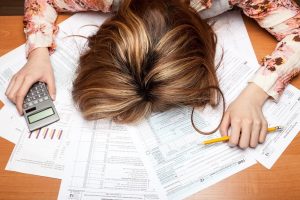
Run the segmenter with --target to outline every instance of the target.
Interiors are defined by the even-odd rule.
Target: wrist
[[[248,99],[252,101],[250,102],[253,103],[257,105],[262,106],[264,103],[269,97],[269,95],[261,88],[254,83],[249,83],[247,87],[244,90],[242,94],[243,95]]]
[[[28,60],[35,58],[41,59],[46,58],[44,59],[49,59],[49,51],[47,47],[39,47],[41,48],[37,48],[33,50],[32,50],[28,56]]]

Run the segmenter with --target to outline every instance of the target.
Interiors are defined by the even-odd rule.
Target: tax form
[[[195,133],[190,125],[190,110],[184,109],[174,113],[171,111],[160,115],[153,121],[152,126],[156,128],[158,126],[163,129],[155,133],[149,131],[153,129],[146,126],[138,128],[146,135],[142,138],[152,138],[154,137],[169,138],[165,130],[172,129],[173,125],[177,132],[172,144],[166,138],[169,149],[165,146],[161,147],[166,156],[172,155],[170,162],[174,163],[178,161],[178,166],[183,170],[177,174],[178,178],[186,183],[180,185],[168,186],[166,193],[164,187],[157,187],[160,183],[156,173],[149,169],[146,173],[145,166],[150,166],[153,164],[145,159],[137,158],[136,144],[138,146],[145,143],[139,141],[134,145],[129,135],[136,131],[136,126],[128,131],[125,127],[117,128],[113,126],[93,124],[84,128],[79,131],[81,136],[74,136],[69,147],[70,152],[67,157],[66,161],[65,172],[62,182],[59,195],[59,199],[94,199],[92,198],[123,199],[127,198],[136,199],[154,199],[158,198],[163,199],[168,198],[173,199],[185,197],[197,191],[221,180],[256,163],[254,159],[246,157],[248,153],[237,149],[232,149],[225,145],[221,145],[216,148],[212,147],[199,147],[199,136]],[[247,61],[236,59],[236,55],[231,57],[229,53],[225,64],[234,63],[239,66],[243,73],[234,71],[234,68],[225,70],[224,66],[220,66],[220,72],[226,73],[227,79],[232,76],[240,78],[240,86],[246,85],[245,79],[254,73],[254,68],[246,65]],[[204,158],[199,158],[201,152],[208,152],[207,157],[223,152],[220,156],[225,155],[223,159],[210,163],[211,159],[201,165]],[[138,186],[141,193],[132,193],[132,188],[127,188],[129,179],[137,183],[142,183],[145,187]],[[167,170],[169,165],[162,168],[160,173],[167,185],[171,182],[171,174],[164,174],[163,170]],[[139,174],[139,176],[142,180],[131,179],[133,174],[132,169],[133,165]],[[115,145],[115,141],[111,142],[110,136],[118,138],[120,134],[125,135],[119,140],[120,144]],[[208,124],[211,122],[199,117],[197,119],[198,124]],[[195,174],[201,170],[204,172],[191,181],[187,180]],[[229,90],[232,99],[239,93],[238,89],[236,92]],[[220,80],[225,89],[231,82]],[[120,150],[125,151],[128,155],[136,157],[133,160],[132,157],[123,158],[124,154]],[[111,153],[111,150],[113,145],[119,146],[117,150]],[[129,190],[121,195],[117,192],[123,191],[124,187]],[[121,158],[115,159],[109,158],[117,155],[121,154]],[[192,133],[185,138],[184,134],[185,131]],[[159,158],[162,156],[157,154],[153,156]],[[137,169],[137,163],[142,163],[146,162],[143,165],[139,164]],[[184,157],[185,149],[188,157]],[[192,166],[194,162],[201,164]],[[230,160],[226,161],[229,156],[232,156]],[[148,181],[153,184],[144,184]],[[197,180],[202,180],[199,185]],[[145,154],[150,155],[149,150]],[[185,170],[189,171],[185,176]],[[156,190],[152,189],[155,184]],[[113,173],[119,175],[114,177]],[[112,184],[108,180],[114,181]],[[136,187],[134,183],[131,187]],[[129,160],[135,161],[130,163]],[[167,121],[171,118],[171,122]],[[163,128],[164,124],[167,128]],[[134,136],[134,140],[138,139]],[[118,163],[119,167],[115,167]],[[130,149],[129,154],[127,149]]]
[[[285,130],[281,133],[269,134],[265,143],[259,146],[255,149],[241,150],[238,148],[231,148],[225,143],[220,143],[209,145],[199,145],[202,141],[213,138],[220,137],[219,131],[209,136],[200,135],[193,129],[190,121],[191,109],[185,108],[174,109],[167,112],[154,114],[148,119],[140,124],[135,135],[136,144],[142,153],[144,161],[150,173],[155,175],[160,187],[166,192],[166,196],[170,199],[182,199],[215,183],[256,163],[256,159],[265,166],[270,168],[299,131],[300,91],[290,85],[284,93],[281,99],[277,104],[269,100],[264,107],[264,114],[269,122],[269,126],[280,125],[285,126]],[[217,72],[221,89],[224,93],[227,105],[234,100],[241,91],[247,84],[247,80],[252,76],[255,71],[253,67],[249,66],[247,62],[236,55],[230,50],[225,49],[223,60]],[[217,126],[221,118],[222,110],[220,106],[214,109],[207,106],[204,110],[198,110],[193,118],[197,127],[201,130],[208,131]]]
[[[213,25],[212,27],[217,35],[217,40],[219,45],[223,47],[230,48],[236,50],[240,57],[242,57],[248,62],[249,66],[257,68],[259,67],[255,53],[253,48],[245,25],[243,20],[241,16],[241,10],[230,10],[223,14],[210,19],[209,18],[209,23]]]
[[[100,120],[92,122],[84,122],[80,127],[72,130],[72,140],[69,149],[68,155],[66,159],[66,166],[60,190],[58,199],[62,200],[69,199],[75,200],[83,199],[87,200],[98,199],[134,199],[149,200],[164,199],[156,191],[152,181],[149,176],[137,150],[133,142],[127,127],[123,125],[118,125],[107,120]]]
[[[264,166],[269,169],[274,165],[277,160],[287,147],[297,135],[300,130],[300,91],[290,84],[285,90],[285,91],[280,98],[279,102],[277,103],[269,101],[264,105],[263,110],[270,127],[278,126],[279,125],[284,127],[283,131],[268,134],[265,143],[258,146],[254,149],[250,150],[253,154],[256,160]]]
[[[57,48],[55,52],[50,58],[55,76],[57,95],[68,93],[70,93],[72,81],[80,54],[85,48],[86,42],[87,40],[83,37],[87,37],[95,32],[97,28],[109,15],[101,15],[94,13],[77,13],[59,25],[60,31],[59,31],[55,41],[57,45]],[[21,45],[21,46],[6,54],[0,57],[0,100],[4,102],[4,106],[1,110],[0,115],[0,122],[6,125],[0,126],[0,137],[2,137],[13,143],[17,143],[23,130],[26,126],[25,120],[17,112],[15,106],[9,101],[5,95],[5,92],[10,80],[14,74],[18,71],[26,64],[25,49],[25,45]]]
[[[5,105],[1,110],[0,115],[1,124],[0,129],[0,136],[16,144],[6,168],[8,170],[61,179],[63,174],[65,153],[71,138],[70,127],[77,125],[76,121],[81,115],[76,112],[71,96],[72,83],[80,54],[86,47],[86,38],[98,29],[97,28],[109,15],[99,15],[95,13],[87,13],[83,14],[77,14],[68,19],[60,25],[60,30],[56,39],[57,48],[50,58],[55,77],[57,96],[54,102],[60,118],[58,122],[29,134],[24,118],[18,114],[15,107],[4,95],[5,91],[12,76],[25,65],[26,61],[25,52],[25,46],[23,45],[0,58],[0,87],[1,99]]]
[[[244,151],[238,148],[231,148],[225,143],[220,143],[212,145],[201,145],[200,142],[213,137],[220,137],[219,131],[209,136],[199,134],[194,130],[191,124],[191,108],[178,108],[162,113],[153,114],[150,118],[138,125],[135,137],[136,144],[139,148],[150,173],[157,177],[161,190],[165,191],[168,199],[182,199],[232,175],[256,163],[248,151]],[[254,68],[247,65],[247,61],[241,59],[229,50],[225,49],[222,63],[217,71],[221,88],[228,102],[233,100],[247,84],[248,77],[254,73]],[[216,109],[207,109],[201,112],[197,111],[194,116],[194,122],[199,129],[204,131],[211,130],[219,123],[221,116],[222,108]],[[209,114],[212,110],[214,114]]]
[[[12,76],[16,72],[25,64],[26,60],[24,52],[25,50],[24,44],[16,49],[1,57],[0,62],[0,100],[4,103],[4,107],[0,111],[0,119],[1,123],[0,128],[0,136],[13,143],[16,143],[20,137],[22,132],[26,127],[25,119],[19,116],[14,104],[8,100],[5,94],[6,89]]]

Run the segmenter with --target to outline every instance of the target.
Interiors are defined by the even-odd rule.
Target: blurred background
[[[4,16],[19,15],[23,15],[24,11],[24,0],[0,0],[0,16]],[[295,0],[298,4],[299,6],[300,4],[300,0]]]
[[[23,15],[24,11],[24,0],[0,0],[0,15],[3,16],[19,15]]]

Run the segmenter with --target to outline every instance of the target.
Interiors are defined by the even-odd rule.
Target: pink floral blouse
[[[276,100],[277,100],[284,89],[294,76],[300,73],[300,7],[292,0],[202,0],[191,0],[191,6],[201,13],[201,11],[211,8],[215,4],[219,4],[224,7],[227,3],[227,9],[221,8],[218,9],[224,11],[234,6],[240,7],[246,15],[256,20],[260,26],[264,28],[268,31],[279,41],[276,48],[272,54],[264,57],[260,68],[250,82],[255,83]],[[25,0],[24,30],[27,37],[26,51],[27,55],[34,49],[40,47],[48,47],[52,52],[55,48],[54,38],[59,28],[54,24],[57,17],[57,12],[73,12],[86,11],[90,10],[95,11],[110,12],[120,0]],[[218,14],[220,13],[213,11]]]

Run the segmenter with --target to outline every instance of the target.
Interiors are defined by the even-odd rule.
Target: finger
[[[21,116],[23,113],[23,103],[24,99],[30,88],[34,83],[35,81],[33,79],[25,78],[22,84],[22,85],[17,92],[16,99],[16,105],[17,109]]]
[[[232,147],[237,146],[237,145],[239,141],[241,130],[241,125],[240,120],[233,120],[231,123],[231,128],[230,139],[228,144]]]
[[[15,76],[16,78],[15,74],[10,81],[10,82],[6,90],[5,95],[8,96],[9,92],[10,94],[11,89],[13,86],[15,82]]]
[[[48,88],[49,94],[54,102],[55,99],[56,97],[56,89],[54,76],[52,76],[46,80],[46,83]]]
[[[264,143],[264,142],[266,138],[268,125],[266,120],[264,119],[262,123],[262,125],[259,136],[259,143]]]
[[[227,112],[226,114],[225,112],[224,117],[221,123],[220,128],[220,132],[222,136],[226,136],[228,135],[228,131],[230,124],[230,116]]]
[[[262,124],[261,120],[257,120],[259,121],[255,121],[253,124],[251,135],[250,142],[250,147],[255,148],[257,146],[259,138],[261,128]]]
[[[9,99],[14,103],[16,103],[16,98],[17,92],[21,86],[23,82],[24,78],[25,77],[16,77],[15,80],[14,84],[9,93],[8,94]]]
[[[252,120],[244,120],[242,124],[242,128],[240,129],[242,129],[239,143],[239,147],[243,149],[245,149],[249,147],[250,141],[250,137],[252,129],[252,124],[253,126]]]

